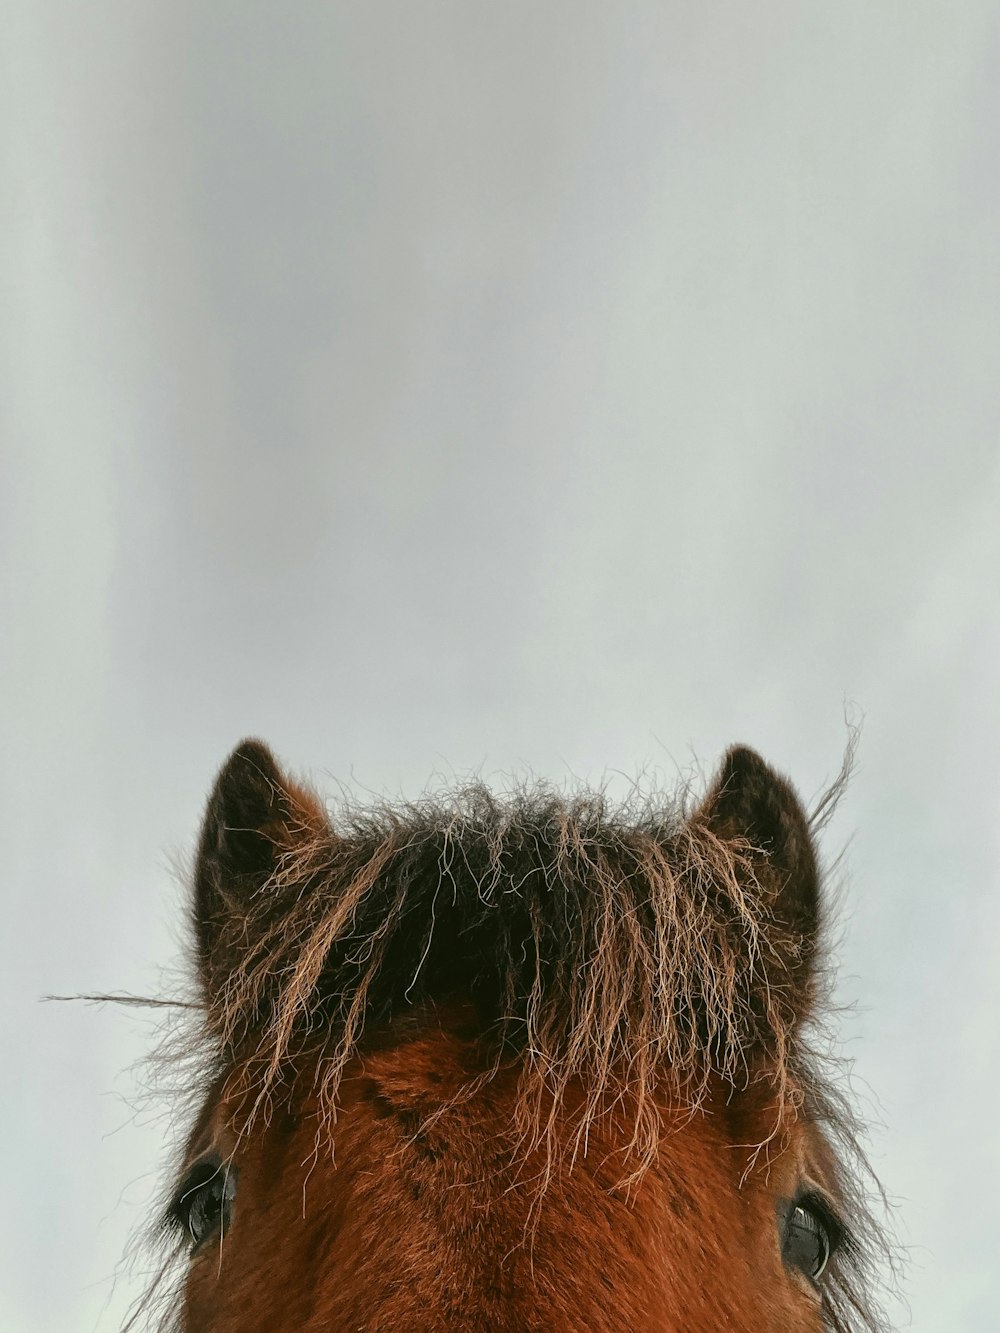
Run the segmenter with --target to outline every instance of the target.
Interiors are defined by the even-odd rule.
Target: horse
[[[886,1328],[878,1307],[873,1216],[848,1101],[814,1037],[824,1011],[827,917],[816,839],[831,800],[809,819],[793,787],[749,747],[731,747],[703,797],[609,799],[607,794],[524,783],[500,795],[477,783],[408,804],[350,805],[331,815],[310,785],[287,776],[263,742],[244,740],[221,768],[208,802],[193,872],[191,907],[200,1100],[158,1225],[181,1271],[161,1325],[187,1333],[322,1333],[330,1332],[639,1333],[845,1333]]]

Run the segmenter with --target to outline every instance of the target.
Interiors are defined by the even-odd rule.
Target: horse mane
[[[227,926],[234,947],[223,945],[224,977],[208,1003],[221,1050],[247,1058],[268,1094],[305,1044],[322,1048],[322,1102],[333,1109],[340,1076],[369,1033],[432,1006],[471,999],[492,1049],[523,1057],[526,1088],[545,1089],[557,1105],[574,1080],[587,1089],[589,1116],[609,1097],[629,1096],[636,1111],[631,1149],[644,1165],[654,1157],[661,1129],[654,1094],[665,1090],[693,1110],[715,1080],[736,1086],[752,1077],[751,1056],[766,1051],[768,1073],[783,1094],[798,1085],[795,1005],[768,982],[772,959],[790,944],[770,917],[773,891],[756,877],[749,843],[722,839],[678,804],[646,799],[615,806],[604,793],[563,793],[543,785],[499,796],[478,783],[410,804],[340,808],[329,826],[297,824],[264,885],[245,898]]]

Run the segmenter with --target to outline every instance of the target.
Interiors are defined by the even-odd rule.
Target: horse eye
[[[209,1237],[222,1237],[229,1228],[236,1188],[235,1168],[216,1159],[211,1159],[195,1164],[186,1174],[170,1210],[171,1220],[188,1232],[195,1250]]]
[[[782,1248],[782,1255],[787,1264],[800,1270],[814,1283],[821,1278],[839,1241],[839,1235],[826,1210],[808,1198],[798,1200],[790,1209],[785,1220]]]

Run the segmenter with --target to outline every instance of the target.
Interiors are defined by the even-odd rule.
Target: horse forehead
[[[440,1327],[660,1329],[663,1309],[682,1309],[691,1329],[723,1327],[791,1330],[815,1327],[807,1301],[784,1292],[779,1316],[758,1308],[763,1288],[780,1291],[782,1279],[774,1216],[774,1196],[791,1193],[809,1155],[808,1128],[796,1125],[769,1146],[763,1167],[748,1144],[746,1118],[724,1100],[700,1114],[680,1113],[667,1124],[659,1156],[638,1184],[625,1182],[628,1167],[612,1122],[597,1122],[573,1163],[547,1164],[544,1152],[524,1155],[511,1129],[519,1070],[502,1070],[469,1088],[477,1058],[461,1035],[440,1031],[369,1051],[345,1070],[335,1124],[322,1121],[313,1072],[301,1071],[289,1101],[246,1125],[244,1105],[221,1083],[205,1106],[192,1148],[235,1154],[241,1166],[239,1197],[226,1265],[254,1311],[269,1285],[294,1272],[296,1290],[325,1321],[315,1327],[422,1327],[428,1309],[442,1311]],[[279,1330],[314,1327],[293,1301],[267,1327]],[[198,1270],[190,1288],[195,1321],[200,1302],[212,1302],[210,1277]]]
[[[210,1150],[225,1156],[238,1150],[265,1156],[286,1146],[290,1138],[312,1140],[311,1173],[328,1152],[332,1162],[348,1140],[391,1137],[423,1142],[447,1129],[451,1132],[450,1153],[460,1152],[463,1141],[481,1152],[484,1137],[494,1139],[498,1155],[525,1141],[524,1129],[514,1125],[523,1071],[519,1066],[490,1067],[474,1034],[474,1024],[460,1008],[442,1026],[431,1032],[417,1026],[401,1040],[391,1036],[351,1060],[342,1074],[335,1117],[326,1114],[321,1093],[322,1069],[305,1064],[280,1098],[258,1107],[243,1078],[221,1075],[209,1090],[188,1140],[186,1161]],[[794,1110],[795,1099],[777,1100],[765,1090],[733,1097],[732,1088],[721,1087],[695,1109],[661,1105],[664,1129],[660,1155],[676,1176],[688,1161],[701,1178],[746,1183],[755,1175],[766,1175],[773,1194],[774,1177],[809,1177],[836,1195],[837,1163],[827,1139],[808,1117],[800,1118]],[[628,1160],[621,1148],[629,1111],[622,1107],[620,1116],[597,1117],[585,1137],[621,1165]],[[562,1101],[563,1131],[573,1131],[574,1115],[588,1101],[583,1087],[569,1086]]]
[[[588,1098],[584,1087],[570,1085],[561,1100],[554,1132],[536,1142],[534,1131],[552,1108],[551,1099],[529,1104],[528,1120],[520,1119],[523,1070],[517,1066],[484,1070],[479,1050],[460,1032],[441,1030],[375,1049],[350,1062],[341,1080],[335,1121],[323,1115],[314,1077],[300,1078],[300,1094],[268,1116],[265,1133],[247,1135],[245,1146],[274,1168],[278,1161],[309,1160],[309,1191],[347,1193],[361,1187],[365,1194],[412,1186],[416,1177],[430,1191],[461,1185],[466,1196],[479,1194],[479,1206],[495,1211],[497,1195],[512,1202],[499,1209],[513,1222],[525,1211],[534,1217],[530,1194],[542,1177],[558,1199],[560,1180],[581,1208],[588,1193],[635,1204],[636,1161],[627,1152],[629,1109],[598,1116],[579,1134]],[[666,1196],[674,1213],[703,1213],[727,1228],[734,1217],[732,1198],[794,1193],[796,1181],[806,1175],[827,1185],[825,1143],[814,1140],[810,1125],[782,1112],[767,1096],[736,1099],[723,1090],[698,1108],[663,1106],[663,1132],[657,1157],[650,1167],[648,1195]],[[213,1109],[205,1133],[219,1139],[233,1134],[225,1100]]]
[[[381,1327],[421,1327],[427,1309],[462,1311],[458,1322],[440,1327],[647,1329],[661,1327],[663,1308],[690,1311],[690,1328],[739,1327],[739,1311],[759,1301],[761,1282],[749,1275],[771,1269],[771,1284],[781,1282],[771,1193],[744,1178],[747,1154],[729,1143],[719,1116],[683,1119],[665,1139],[662,1155],[636,1186],[621,1180],[626,1168],[611,1139],[598,1129],[574,1164],[554,1169],[543,1193],[544,1154],[512,1166],[510,1135],[503,1133],[513,1089],[496,1079],[472,1101],[430,1118],[408,1100],[414,1091],[397,1066],[395,1083],[387,1088],[371,1068],[345,1081],[341,1113],[332,1135],[332,1151],[315,1154],[316,1122],[308,1116],[272,1122],[251,1150],[256,1161],[241,1178],[241,1198],[274,1232],[249,1270],[273,1261],[266,1247],[281,1247],[287,1263],[339,1328],[377,1311]],[[760,1329],[803,1327],[793,1322],[770,1323],[761,1316]],[[784,1156],[774,1169],[792,1176],[797,1168]],[[716,1291],[719,1273],[728,1273],[724,1291]]]

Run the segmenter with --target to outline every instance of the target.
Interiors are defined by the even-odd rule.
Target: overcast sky
[[[903,1328],[994,1333],[1000,1320],[994,1212],[1000,1159],[997,1017],[1000,998],[1000,447],[1000,11],[986,0],[647,3],[185,0],[2,0],[0,132],[3,136],[0,568],[5,952],[1,1328],[17,1333],[113,1330],[140,1283],[114,1270],[157,1185],[167,1132],[163,1104],[141,1100],[150,1025],[134,1013],[38,1004],[43,992],[162,990],[179,955],[184,899],[171,865],[190,850],[213,771],[242,734],[260,733],[300,773],[415,795],[435,773],[532,771],[553,778],[709,771],[729,741],[750,741],[812,797],[838,769],[846,704],[865,717],[859,769],[826,845],[831,855],[852,838],[840,953],[845,1046],[880,1107],[872,1151],[913,1253]]]

